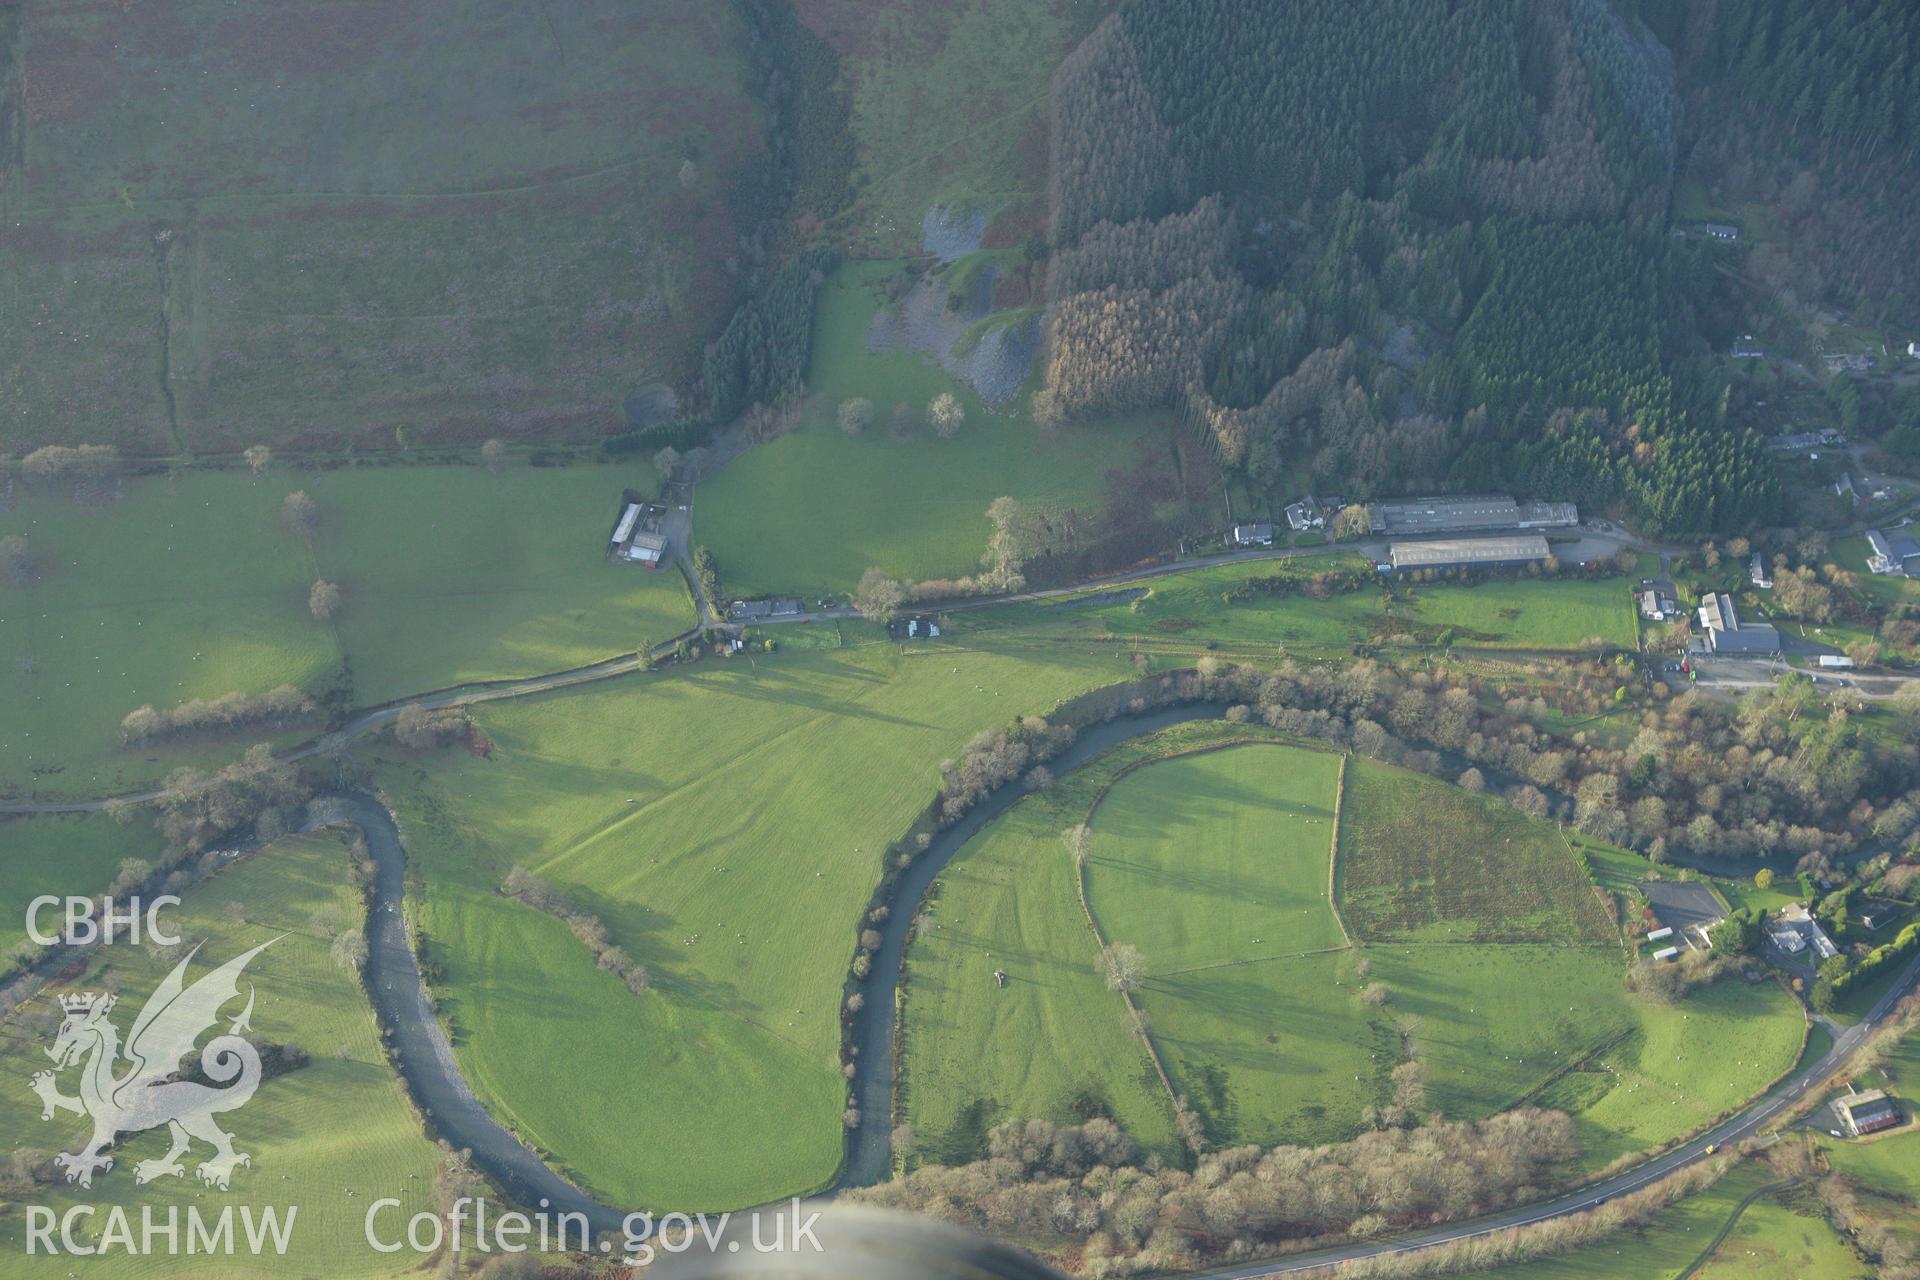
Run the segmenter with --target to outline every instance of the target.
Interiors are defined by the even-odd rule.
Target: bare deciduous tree
[[[942,392],[931,401],[928,408],[928,422],[942,439],[951,439],[957,434],[965,420],[965,409],[951,392]]]
[[[1145,974],[1145,959],[1139,948],[1131,943],[1117,943],[1107,948],[1099,958],[1096,966],[1110,989],[1121,992],[1130,992],[1137,989]]]
[[[874,416],[874,407],[870,399],[863,397],[855,397],[844,401],[838,406],[837,417],[839,428],[850,437],[857,437],[863,434],[871,424]]]
[[[504,441],[497,438],[490,438],[481,445],[480,454],[481,462],[490,474],[500,475],[506,467],[509,459],[508,448]]]
[[[253,477],[257,479],[266,472],[271,463],[273,455],[271,448],[263,444],[256,443],[244,450],[242,455]]]
[[[7,584],[16,588],[23,588],[32,584],[37,576],[33,553],[29,541],[24,535],[12,534],[0,538],[0,576]]]
[[[863,574],[853,597],[854,606],[862,616],[872,620],[883,621],[891,617],[905,599],[906,589],[901,582],[878,567],[870,567]]]
[[[324,622],[332,619],[337,613],[343,602],[343,591],[339,585],[324,579],[314,581],[310,589],[308,601],[310,613],[315,620]]]
[[[310,543],[320,528],[320,510],[316,501],[304,490],[297,490],[287,495],[282,508],[282,522],[289,530]]]

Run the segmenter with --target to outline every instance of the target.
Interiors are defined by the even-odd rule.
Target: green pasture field
[[[1858,1255],[1825,1218],[1819,1201],[1806,1192],[1790,1191],[1758,1199],[1741,1216],[1691,1280],[1865,1280],[1875,1274],[1874,1268]]]
[[[943,872],[927,921],[908,952],[907,998],[903,1020],[904,1115],[917,1131],[922,1158],[955,1163],[981,1155],[987,1128],[1003,1120],[1036,1117],[1074,1124],[1096,1113],[1111,1116],[1149,1150],[1177,1160],[1180,1153],[1165,1092],[1132,1030],[1124,1003],[1097,974],[1098,947],[1081,907],[1063,831],[1085,820],[1089,808],[1116,777],[1125,774],[1096,816],[1090,867],[1114,877],[1131,877],[1124,855],[1106,853],[1108,808],[1164,770],[1261,757],[1263,773],[1306,758],[1302,775],[1276,783],[1281,791],[1323,783],[1319,804],[1328,806],[1335,757],[1284,746],[1246,746],[1156,763],[1161,757],[1227,743],[1264,743],[1269,730],[1203,720],[1180,725],[1118,746],[1014,806],[973,838]],[[1181,982],[1211,981],[1225,969],[1150,980],[1141,997],[1160,998],[1177,1017],[1183,1005]],[[1290,1045],[1287,1056],[1263,1046],[1269,1072],[1284,1060],[1297,1077],[1318,1074]],[[1152,1010],[1155,1040],[1167,1051],[1161,1011]],[[1312,1083],[1295,1080],[1307,1107],[1314,1107]],[[1280,965],[1247,965],[1232,971],[1241,977]],[[1117,880],[1104,899],[1135,888]],[[992,979],[996,967],[1009,973],[1004,989]]]
[[[1677,1004],[1664,1005],[1627,994],[1615,977],[1608,1001],[1628,1017],[1629,1034],[1579,1061],[1577,1070],[1555,1080],[1531,1100],[1537,1105],[1567,1109],[1578,1121],[1587,1167],[1603,1166],[1615,1158],[1669,1143],[1738,1108],[1797,1065],[1805,1032],[1804,1016],[1792,996],[1771,980],[1752,986],[1732,977],[1693,992]],[[1524,969],[1506,976],[1507,992],[1529,982]]]
[[[361,1222],[371,1201],[388,1196],[402,1201],[392,1223],[425,1209],[438,1160],[379,1049],[375,1022],[355,974],[330,959],[328,931],[361,926],[362,903],[347,884],[345,848],[339,836],[322,834],[286,838],[191,890],[170,917],[184,944],[163,959],[128,944],[95,955],[84,977],[39,995],[0,1024],[0,1066],[21,1092],[0,1114],[0,1142],[9,1152],[75,1150],[87,1123],[65,1112],[45,1122],[24,1081],[48,1063],[42,1051],[60,1022],[57,993],[111,987],[119,993],[113,1020],[125,1033],[145,998],[188,947],[203,946],[186,975],[189,982],[246,948],[278,938],[248,966],[241,987],[256,992],[251,1024],[255,1043],[297,1046],[310,1056],[305,1066],[263,1082],[251,1103],[220,1118],[252,1163],[234,1171],[229,1194],[200,1187],[192,1168],[209,1150],[196,1143],[183,1177],[136,1186],[133,1164],[166,1151],[165,1134],[150,1132],[122,1138],[112,1168],[84,1190],[54,1179],[0,1212],[0,1247],[9,1252],[8,1275],[58,1277],[72,1273],[74,1258],[25,1256],[23,1203],[45,1203],[59,1213],[77,1202],[125,1205],[138,1229],[138,1208],[197,1207],[204,1215],[230,1204],[299,1207],[288,1253],[193,1258],[191,1275],[212,1277],[391,1276],[394,1260],[367,1248]],[[142,1258],[122,1253],[86,1259],[85,1274],[112,1277],[180,1275],[180,1259],[164,1256]],[[77,1076],[69,1071],[59,1081],[72,1094]],[[222,1013],[239,1013],[239,1000]]]
[[[800,17],[840,53],[842,76],[851,89],[849,124],[857,145],[856,200],[850,233],[881,255],[919,252],[922,213],[933,203],[957,203],[1008,215],[1008,225],[996,238],[1007,241],[1044,227],[1048,159],[1046,133],[1051,77],[1060,60],[1103,14],[1100,6],[1080,0],[995,0],[948,10],[930,9],[911,0],[825,0],[800,6]]]
[[[1623,649],[1636,644],[1635,623],[1625,577],[1596,580],[1531,580],[1414,586],[1410,597],[1388,604],[1382,592],[1368,589],[1316,600],[1301,594],[1227,603],[1223,595],[1257,577],[1308,576],[1325,570],[1366,568],[1360,557],[1337,553],[1219,565],[1152,579],[1145,597],[1103,603],[1097,589],[1079,606],[1054,601],[989,610],[992,619],[1058,631],[1095,634],[1154,644],[1183,637],[1204,637],[1224,648],[1346,652],[1359,643],[1448,644],[1496,649],[1577,649],[1594,636]]]
[[[105,813],[36,816],[29,818],[0,818],[0,957],[27,941],[26,914],[29,902],[39,896],[97,895],[107,888],[124,858],[139,858],[154,861],[162,843],[149,820],[137,810],[124,825]],[[60,932],[62,907],[45,908],[38,922],[44,933]]]
[[[1093,796],[1117,768],[1120,756],[1135,761],[1148,746],[1130,743],[1020,803],[983,829],[948,866],[908,953],[903,1033],[902,1114],[916,1129],[920,1159],[960,1164],[984,1154],[986,1130],[1006,1119],[1033,1118],[1076,1124],[1097,1113],[1114,1119],[1148,1149],[1177,1160],[1180,1149],[1167,1097],[1117,995],[1106,988],[1097,971],[1100,949],[1080,907],[1072,859],[1061,838],[1063,830],[1081,821]],[[1004,989],[992,977],[996,968],[1009,974]]]
[[[1740,1208],[1747,1196],[1780,1180],[1773,1172],[1755,1160],[1736,1165],[1710,1187],[1661,1210],[1643,1227],[1625,1229],[1565,1255],[1497,1267],[1480,1273],[1492,1280],[1668,1280],[1692,1265],[1738,1212],[1733,1228],[1695,1275],[1719,1278],[1754,1277],[1758,1280],[1854,1280],[1870,1273],[1818,1215],[1796,1197],[1790,1209],[1775,1192]]]
[[[1119,780],[1091,817],[1092,853],[1086,873],[1090,905],[1111,943],[1137,944],[1145,955],[1147,976],[1136,998],[1152,1021],[1152,1034],[1178,1093],[1189,1098],[1216,1144],[1324,1141],[1350,1131],[1397,1058],[1374,1056],[1384,1047],[1379,1028],[1361,1014],[1343,937],[1327,896],[1339,756],[1282,745],[1259,745],[1168,760]],[[1345,1082],[1358,1073],[1368,1078],[1361,1090]]]
[[[1851,1175],[1869,1186],[1912,1203],[1920,1203],[1920,1131],[1910,1129],[1904,1132],[1864,1141],[1829,1143],[1826,1147],[1829,1162],[1835,1170]],[[1903,1104],[1911,1108],[1911,1100],[1903,1098]]]
[[[1470,1120],[1523,1104],[1562,1108],[1576,1117],[1586,1169],[1678,1139],[1758,1093],[1796,1062],[1805,1021],[1789,996],[1773,984],[1718,983],[1671,1007],[1643,1000],[1624,990],[1625,961],[1583,876],[1553,828],[1463,792],[1382,767],[1373,787],[1361,782],[1367,761],[1349,760],[1342,812],[1342,908],[1358,933],[1348,880],[1352,830],[1395,836],[1395,801],[1437,823],[1484,891],[1422,898],[1421,927],[1406,939],[1373,940],[1354,954],[1341,949],[1318,868],[1302,869],[1319,839],[1303,820],[1290,876],[1265,884],[1244,874],[1244,839],[1274,832],[1272,787],[1304,784],[1307,774],[1271,771],[1262,761],[1304,754],[1287,748],[1250,746],[1151,765],[1125,778],[1093,816],[1092,906],[1111,939],[1140,946],[1148,974],[1137,994],[1164,1062],[1215,1142],[1333,1142],[1359,1131],[1363,1107],[1388,1103],[1405,1036],[1428,1069],[1428,1104],[1450,1118]],[[985,979],[1005,954],[1059,973],[1091,960],[1072,923],[1079,904],[1054,900],[1073,885],[1047,862],[1047,840],[1118,766],[1104,757],[1012,811],[951,864],[934,917],[964,919],[969,981],[959,982],[963,951],[938,931],[915,945],[907,1019],[908,1116],[943,1155],[955,1130],[976,1138],[988,1121],[1026,1115],[1071,1118],[1073,1099],[1115,1094],[1130,1074],[1106,1068],[1073,1038],[983,1035],[1014,1004]],[[1328,952],[1253,961],[1252,938],[1271,945],[1278,934],[1261,915]],[[1078,1026],[1088,1015],[1075,996],[1062,990],[1024,1027]],[[1524,886],[1537,893],[1504,918],[1498,886]],[[1193,825],[1178,810],[1196,795],[1214,797]],[[1387,990],[1384,1006],[1363,1004],[1358,991],[1369,981]],[[1505,925],[1492,941],[1467,941],[1486,927],[1476,910]],[[941,994],[935,1010],[914,1002],[935,982]],[[1389,810],[1385,822],[1360,817],[1377,802]],[[1036,1064],[1032,1043],[1061,1046]]]
[[[936,792],[939,765],[977,732],[1122,678],[1131,670],[1118,658],[1007,656],[943,641],[904,649],[879,643],[733,659],[475,710],[495,746],[492,759],[377,749],[375,772],[395,803],[423,889],[418,910],[447,978],[439,986],[463,1069],[489,1107],[540,1149],[564,1153],[569,1171],[613,1201],[695,1209],[738,1207],[825,1185],[838,1167],[846,1086],[837,1061],[840,989],[883,852]],[[597,971],[586,950],[530,909],[497,896],[497,886],[516,863],[553,883],[603,920],[615,942],[650,969],[655,990],[637,998]],[[526,1045],[550,1042],[564,1013],[568,1053],[528,1055]],[[645,1064],[647,1106],[631,1106],[636,1066]]]
[[[1348,771],[1342,819],[1339,882],[1340,906],[1353,933],[1366,940],[1495,943],[1612,943],[1616,933],[1565,841],[1552,824],[1529,819],[1505,803],[1425,776],[1358,758]]]
[[[318,724],[257,728],[232,735],[186,735],[131,749],[120,744],[118,721],[142,703],[165,709],[192,698],[263,692],[285,682],[318,693],[351,671],[351,702],[362,705],[473,680],[529,675],[584,664],[669,637],[692,624],[692,606],[679,573],[604,562],[603,552],[624,487],[652,493],[659,481],[649,464],[514,469],[495,477],[476,467],[366,467],[307,474],[276,466],[258,481],[241,472],[190,471],[130,481],[125,499],[98,508],[31,493],[0,517],[0,534],[24,533],[41,567],[39,583],[0,594],[0,705],[19,710],[0,721],[0,795],[93,798],[148,785],[178,765],[229,760],[250,742],[304,737]],[[322,526],[311,548],[281,526],[280,505],[293,489],[306,489],[320,506]],[[346,603],[330,627],[312,620],[306,594],[317,576],[340,583]]]
[[[1306,951],[1341,948],[1346,941],[1328,904],[1328,867],[1341,756],[1275,744],[1173,759],[1129,775],[1114,785],[1090,820],[1095,840],[1086,875],[1090,903],[1111,943],[1135,942],[1147,953],[1149,973],[1156,976],[1266,960]]]
[[[437,687],[566,669],[663,642],[694,624],[693,606],[680,572],[605,561],[603,553],[626,487],[652,495],[660,482],[650,463],[636,461],[620,465],[511,469],[496,477],[477,467],[363,469],[326,473],[301,482],[321,505],[327,523],[315,546],[319,574],[342,584],[348,600],[337,621],[340,645],[353,663],[356,703],[376,703]]]
[[[327,629],[312,622],[305,599],[316,572],[304,545],[280,529],[280,505],[295,484],[278,475],[254,485],[239,474],[189,473],[130,482],[125,500],[97,507],[29,493],[0,518],[0,533],[27,536],[41,576],[36,585],[0,593],[0,729],[0,790],[20,796],[97,798],[153,781],[178,764],[238,755],[239,746],[215,748],[192,737],[133,751],[120,745],[120,718],[144,703],[163,708],[232,691],[260,694],[282,683],[317,689],[337,673],[341,655]],[[240,741],[263,740],[270,730]]]
[[[1089,515],[1101,507],[1109,469],[1130,470],[1144,451],[1172,449],[1173,419],[1163,414],[1042,434],[1027,417],[1023,401],[994,412],[929,358],[917,353],[869,353],[865,335],[897,262],[859,262],[840,268],[820,293],[808,385],[812,392],[797,429],[736,458],[698,487],[697,536],[716,555],[726,589],[736,596],[781,592],[813,597],[850,591],[868,566],[913,579],[957,577],[976,572],[991,529],[985,511],[1001,495],[1056,512],[1075,507]],[[926,423],[927,404],[943,391],[955,394],[966,408],[967,419],[953,440],[941,440]],[[835,423],[838,403],[858,395],[874,402],[875,422],[858,438],[847,437]],[[895,440],[888,425],[894,405],[907,404],[913,433]]]
[[[751,168],[764,165],[763,111],[749,91],[745,36],[734,8],[682,0],[637,7],[596,0],[544,10],[497,0],[428,3],[339,14],[297,5],[238,9],[216,0],[188,0],[131,16],[112,0],[29,6],[16,39],[34,55],[9,62],[7,78],[27,77],[20,132],[5,152],[0,300],[35,319],[0,333],[0,448],[19,454],[39,443],[109,440],[137,452],[234,450],[254,443],[393,448],[397,426],[429,439],[609,434],[623,429],[622,402],[648,378],[682,374],[746,286],[726,265],[743,227],[728,196]]]

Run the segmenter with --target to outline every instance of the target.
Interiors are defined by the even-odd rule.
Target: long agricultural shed
[[[1534,563],[1544,562],[1550,553],[1544,536],[1537,532],[1510,536],[1393,542],[1390,548],[1391,566],[1394,570]]]

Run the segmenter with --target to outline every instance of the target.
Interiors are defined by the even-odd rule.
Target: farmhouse
[[[1771,656],[1779,653],[1781,648],[1779,633],[1773,625],[1766,623],[1741,624],[1731,598],[1725,593],[1711,593],[1704,599],[1697,612],[1704,632],[1707,651],[1720,656]]]
[[[1296,532],[1301,532],[1324,527],[1325,518],[1318,504],[1313,498],[1309,497],[1286,506],[1284,513],[1289,528]]]
[[[1901,1119],[1898,1108],[1883,1090],[1871,1090],[1852,1094],[1835,1101],[1834,1108],[1850,1136],[1857,1137],[1897,1126]]]
[[[1577,507],[1573,503],[1530,502],[1522,503],[1507,495],[1483,495],[1463,497],[1432,497],[1396,500],[1372,504],[1368,509],[1371,533],[1397,535],[1442,534],[1488,530],[1568,527],[1579,524]]]
[[[1910,341],[1907,347],[1907,354],[1911,357],[1920,358],[1920,341]]]
[[[1851,475],[1843,472],[1840,478],[1835,482],[1834,489],[1837,496],[1846,498],[1856,504],[1859,500],[1859,495],[1853,483]]]
[[[1779,948],[1789,954],[1797,954],[1810,948],[1818,960],[1828,959],[1838,954],[1838,948],[1804,904],[1795,903],[1781,909],[1776,918],[1776,923],[1769,928],[1769,935]]]
[[[1234,547],[1272,547],[1275,536],[1275,527],[1272,523],[1262,522],[1236,524],[1230,532],[1229,541]]]
[[[1391,567],[1396,570],[1457,567],[1483,567],[1544,562],[1550,554],[1544,537],[1537,533],[1470,539],[1446,539],[1395,542],[1390,546]]]
[[[1867,533],[1869,548],[1868,566],[1871,573],[1920,578],[1920,542],[1904,529],[1890,530],[1872,530]]]
[[[1663,621],[1678,614],[1677,602],[1671,595],[1651,587],[1640,592],[1638,599],[1640,614],[1645,619],[1653,621]]]

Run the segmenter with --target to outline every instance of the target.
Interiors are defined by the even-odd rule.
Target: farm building
[[[1900,1112],[1890,1097],[1883,1090],[1871,1090],[1848,1095],[1835,1101],[1834,1107],[1850,1136],[1859,1137],[1896,1126],[1901,1122]]]
[[[1480,495],[1461,497],[1430,497],[1388,501],[1372,504],[1368,509],[1371,533],[1391,535],[1438,534],[1487,530],[1568,527],[1578,524],[1578,508],[1573,503],[1519,502],[1507,495]]]
[[[733,601],[729,611],[731,619],[738,621],[756,621],[799,614],[804,611],[804,602],[798,599],[786,598],[774,598],[749,601]]]
[[[1871,573],[1920,578],[1920,542],[1904,529],[1889,530],[1872,530],[1867,533],[1869,552],[1868,566]]]
[[[661,534],[639,532],[632,535],[620,553],[623,559],[651,568],[659,567],[667,550],[668,540]]]
[[[1763,359],[1765,354],[1764,349],[1759,345],[1749,335],[1735,340],[1732,344],[1730,350],[1730,357],[1735,360],[1750,359]]]
[[[1669,926],[1664,926],[1648,933],[1647,942],[1656,942],[1673,936],[1674,930]]]
[[[1763,557],[1760,552],[1755,552],[1752,557],[1749,572],[1750,583],[1756,588],[1762,590],[1770,590],[1773,586],[1773,582],[1766,568]]]
[[[1229,541],[1234,547],[1272,547],[1275,536],[1275,527],[1272,523],[1262,522],[1236,524],[1230,532]]]
[[[1911,357],[1920,358],[1920,341],[1910,341],[1907,347],[1907,354]]]
[[[1778,630],[1769,623],[1740,623],[1732,599],[1725,593],[1712,593],[1703,600],[1698,612],[1708,651],[1718,656],[1769,656],[1780,653],[1781,645]]]
[[[1839,447],[1845,444],[1845,437],[1835,429],[1828,428],[1815,432],[1786,434],[1770,437],[1764,442],[1767,449],[1777,452],[1797,452],[1826,447]]]
[[[615,527],[610,542],[617,547],[630,537],[640,517],[642,508],[640,503],[629,503],[625,507]]]
[[[1859,495],[1853,483],[1850,473],[1843,473],[1835,483],[1834,488],[1836,496],[1843,497],[1854,503],[1859,502]]]
[[[1870,931],[1880,931],[1904,917],[1907,909],[1904,903],[1877,899],[1862,902],[1855,916],[1864,928]]]
[[[1674,946],[1668,946],[1654,952],[1651,959],[1664,961],[1674,959],[1679,953],[1679,949]]]
[[[1738,240],[1740,236],[1739,227],[1728,224],[1709,222],[1702,225],[1702,229],[1707,236],[1716,239],[1732,241]]]
[[[1390,546],[1391,567],[1396,570],[1459,567],[1481,567],[1545,562],[1549,554],[1545,538],[1537,533],[1502,537],[1447,539],[1395,542]]]

